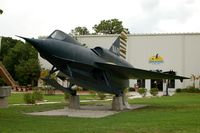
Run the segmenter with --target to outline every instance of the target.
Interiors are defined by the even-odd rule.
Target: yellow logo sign
[[[154,63],[152,64],[156,63],[154,64],[159,64],[164,62],[163,57],[159,56],[159,54],[156,54],[156,55],[149,58],[149,63]]]

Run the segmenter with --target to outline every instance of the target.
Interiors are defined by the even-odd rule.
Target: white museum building
[[[194,81],[197,88],[200,84],[200,33],[170,33],[168,34],[129,34],[125,37],[125,40],[122,39],[122,44],[124,44],[122,48],[122,54],[126,59],[130,63],[136,68],[144,69],[148,70],[165,72],[167,71],[171,72],[172,71],[179,75],[187,77],[192,77],[190,76],[196,77],[196,80],[188,79],[181,82],[178,80],[171,80],[169,88],[175,89],[178,88],[182,88],[193,85]],[[81,43],[86,45],[89,49],[98,46],[106,48],[110,48],[112,44],[117,38],[120,35],[89,35],[75,36]],[[166,85],[166,81],[160,80],[147,79],[145,80],[130,80],[130,87],[135,87],[135,84],[145,88],[149,89],[157,86],[160,90],[164,90]],[[44,62],[42,61],[43,66],[46,66]]]

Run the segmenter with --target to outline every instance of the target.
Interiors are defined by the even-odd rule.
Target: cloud
[[[199,24],[200,4],[199,0],[167,0],[169,1],[161,0],[126,0],[122,1],[118,0],[84,0],[86,1],[78,0],[69,1],[63,0],[28,0],[20,0],[16,1],[10,0],[1,0],[0,4],[0,8],[4,10],[4,14],[0,16],[0,35],[8,36],[12,36],[16,34],[31,37],[36,37],[40,35],[47,35],[51,33],[54,29],[60,29],[66,32],[70,32],[74,28],[78,26],[86,26],[91,32],[93,25],[98,24],[101,20],[108,19],[117,18],[123,21],[124,27],[128,28],[132,33],[140,33],[163,32],[185,32],[200,31]]]
[[[149,1],[145,0],[142,0],[141,5],[144,11],[149,12],[150,10],[150,12],[158,7],[160,2],[159,0],[147,0]]]
[[[199,6],[200,6],[199,2],[194,0],[171,0],[167,1],[159,0],[150,0],[147,2],[148,1],[143,1],[142,0],[141,5],[143,12],[143,14],[138,16],[137,18],[129,18],[128,22],[132,33],[137,32],[141,33],[156,32],[184,32],[191,31],[193,30],[189,30],[191,26],[187,23],[191,23],[191,19],[199,22],[199,18],[198,17],[197,12],[200,13],[199,11],[197,11]],[[196,24],[192,26],[200,27],[195,23],[193,24]],[[199,27],[198,30],[200,30]]]

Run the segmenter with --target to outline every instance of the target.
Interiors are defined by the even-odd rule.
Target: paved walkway
[[[47,116],[62,116],[75,117],[92,118],[99,118],[108,116],[113,115],[120,112],[121,111],[113,111],[111,110],[111,106],[105,105],[99,105],[101,106],[96,105],[92,105],[88,106],[88,105],[86,106],[81,106],[81,109],[78,110],[72,109],[67,108],[54,110],[42,112],[27,113],[28,115],[32,115]],[[129,109],[126,109],[122,111],[127,111],[137,109],[146,107],[146,105],[131,105]]]

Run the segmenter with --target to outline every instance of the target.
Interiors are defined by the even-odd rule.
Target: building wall
[[[200,56],[200,52],[198,52],[200,48],[200,34],[193,33],[191,34],[152,34],[130,35],[128,36],[127,51],[127,61],[137,68],[145,69],[150,70],[158,70],[167,71],[171,70],[176,71],[177,75],[181,75],[189,77],[192,75],[190,74],[200,75],[200,62],[198,62]],[[78,36],[77,38],[81,43],[85,43],[88,47],[92,48],[96,46],[100,46],[105,48],[109,48],[117,37],[117,35],[104,35],[102,36]],[[192,85],[192,80],[185,80],[182,84],[179,80],[175,80],[175,88],[180,88]],[[149,58],[156,55],[157,54],[163,58],[163,63],[149,63]],[[131,80],[130,86],[133,87],[137,80]],[[149,82],[147,79],[146,84],[146,88],[150,88]]]
[[[150,70],[158,70],[167,71],[172,70],[178,73],[176,74],[190,77],[192,73],[196,76],[200,76],[200,60],[199,62],[200,54],[200,33],[189,33],[187,34],[138,34],[128,35],[127,49],[127,53],[126,57],[127,61],[137,68],[145,69]],[[94,35],[90,36],[77,36],[77,38],[82,44],[86,44],[89,48],[93,48],[97,46],[100,46],[105,48],[109,48],[118,36],[119,35]],[[193,81],[189,80],[186,80],[182,83],[178,80],[175,81],[175,88],[180,88],[192,85]],[[149,58],[158,54],[163,58],[163,63],[149,63]],[[50,69],[51,65],[46,61],[39,56],[42,67]],[[150,80],[145,80],[145,87],[150,89]],[[137,80],[131,80],[130,85],[133,88]],[[199,81],[196,81],[196,87],[199,87]],[[162,85],[165,86],[165,84]]]
[[[150,70],[158,70],[167,71],[172,70],[177,72],[177,75],[184,75],[182,64],[183,57],[182,56],[182,36],[162,35],[149,36],[145,35],[141,36],[137,35],[139,36],[133,36],[129,37],[128,42],[128,56],[127,60],[137,68],[145,69]],[[159,54],[163,59],[163,63],[149,63],[149,58],[156,55],[157,54]],[[176,88],[182,87],[180,81],[176,81]]]
[[[182,49],[185,51],[184,58],[185,58],[184,63],[185,69],[184,67],[185,71],[185,75],[191,76],[191,74],[193,74],[197,76],[200,76],[200,51],[199,53],[200,49],[200,35],[186,35],[185,38],[184,44],[182,44],[186,46]],[[186,83],[191,85],[193,83],[189,80],[187,80]],[[196,81],[196,87],[199,87],[199,81]]]

